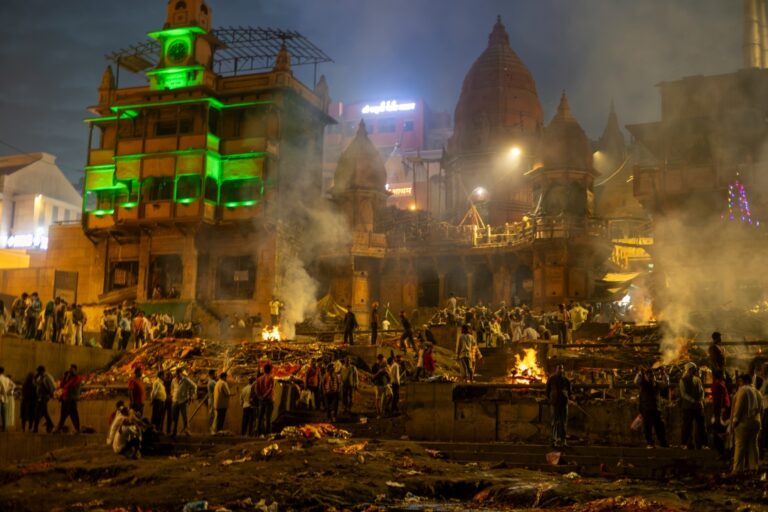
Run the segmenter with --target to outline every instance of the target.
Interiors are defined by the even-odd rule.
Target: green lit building
[[[320,195],[323,129],[332,120],[325,114],[329,100],[324,78],[312,90],[295,78],[291,67],[300,64],[316,64],[331,60],[298,33],[255,28],[211,30],[211,10],[203,0],[170,0],[164,29],[148,34],[149,40],[108,56],[117,67],[107,67],[100,86],[98,104],[88,109],[95,115],[86,120],[90,128],[82,220],[84,233],[95,246],[96,265],[103,265],[103,288],[93,290],[98,297],[81,297],[86,303],[134,297],[140,301],[163,299],[204,302],[241,301],[240,311],[267,314],[270,297],[275,292],[277,271],[282,250],[291,250],[281,240],[283,213],[301,196]],[[147,82],[140,86],[119,86],[120,73],[144,73]]]

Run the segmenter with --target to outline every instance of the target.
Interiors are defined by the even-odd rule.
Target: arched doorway
[[[434,266],[426,263],[421,263],[418,268],[418,276],[417,301],[418,307],[439,307],[439,278]]]

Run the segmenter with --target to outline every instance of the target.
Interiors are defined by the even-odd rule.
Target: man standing
[[[339,399],[341,384],[339,376],[336,372],[333,363],[329,363],[326,368],[326,371],[323,380],[323,388],[326,404],[326,409],[327,417],[330,422],[335,422],[337,418],[338,412]]]
[[[151,417],[151,422],[158,433],[162,433],[163,429],[163,420],[165,413],[165,409],[167,396],[164,379],[165,374],[163,370],[160,370],[152,383],[152,387],[150,395],[150,401],[152,410]]]
[[[53,341],[52,333],[55,304],[53,300],[49,300],[46,305],[43,311],[43,315],[44,319],[42,333],[42,341]]]
[[[123,310],[118,321],[120,338],[119,339],[119,344],[118,349],[122,351],[128,350],[127,349],[128,344],[131,334],[132,325],[130,315],[127,310]]]
[[[46,422],[46,432],[50,433],[53,428],[53,423],[48,411],[48,402],[53,397],[56,387],[55,381],[52,375],[46,371],[44,366],[38,366],[35,377],[35,381],[37,400],[35,414],[35,418],[33,426],[33,432],[37,433],[40,421],[43,417]]]
[[[758,470],[759,461],[758,438],[761,426],[762,398],[759,393],[752,385],[752,375],[743,373],[739,378],[740,386],[734,398],[732,419],[735,436],[735,443],[732,472],[736,474]]]
[[[249,436],[253,435],[254,417],[252,401],[253,383],[257,380],[253,376],[249,378],[249,384],[243,387],[240,393],[240,403],[242,410],[241,435],[244,436]]]
[[[208,415],[208,430],[211,435],[215,433],[216,412],[214,404],[214,399],[216,383],[216,372],[213,368],[208,371],[208,374],[206,404]]]
[[[469,332],[469,325],[463,325],[461,329],[461,334],[457,340],[456,351],[456,356],[459,362],[462,376],[466,382],[472,382],[473,378],[471,360],[473,348],[473,343],[472,336]]]
[[[172,430],[173,420],[173,397],[172,393],[173,375],[171,371],[168,371],[164,373],[163,382],[166,396],[166,400],[164,408],[164,420],[166,427],[166,434],[170,435]]]
[[[403,332],[400,338],[400,347],[403,352],[407,352],[408,345],[405,340],[408,340],[412,349],[414,348],[413,332],[411,323],[405,314],[405,311],[400,311],[400,317],[401,323],[403,330]]]
[[[12,401],[14,400],[13,393],[15,386],[12,380],[4,374],[4,368],[0,366],[0,431],[5,432],[7,429],[7,418],[12,407]]]
[[[457,309],[457,300],[453,292],[451,292],[447,301],[448,321],[448,325],[455,325],[456,321]]]
[[[197,395],[197,386],[188,377],[184,375],[181,368],[176,370],[176,376],[171,385],[171,391],[173,399],[173,404],[172,408],[173,418],[172,437],[176,438],[179,416],[181,415],[183,422],[183,426],[182,433],[189,434],[188,427],[188,403]]]
[[[377,416],[379,419],[385,411],[385,405],[387,397],[391,395],[391,389],[389,386],[389,375],[387,367],[385,363],[383,354],[377,354],[377,361],[373,366],[371,370],[372,378],[371,376],[372,383],[376,386],[375,401]]]
[[[216,382],[214,389],[214,402],[216,424],[215,427],[215,433],[223,430],[230,397],[231,395],[227,382],[227,372],[222,372]]]
[[[709,345],[708,351],[710,366],[713,372],[720,371],[725,375],[725,370],[726,362],[725,353],[722,344],[721,333],[716,331],[711,334],[712,343]]]
[[[100,324],[101,334],[101,344],[104,349],[112,349],[117,331],[117,315],[114,309],[110,308],[105,310],[102,316]]]
[[[282,305],[280,301],[273,295],[269,303],[270,314],[271,320],[271,326],[274,327],[279,326],[280,309]]]
[[[689,449],[699,449],[706,444],[706,435],[703,412],[704,389],[701,381],[697,374],[697,368],[694,363],[690,362],[685,365],[685,373],[679,384],[679,392],[681,400],[682,414],[682,444]],[[693,436],[693,429],[695,425],[695,436]]]
[[[343,342],[353,346],[354,342],[353,333],[354,329],[358,327],[358,325],[355,314],[351,309],[351,305],[347,305],[347,310],[344,317],[343,322],[343,327],[344,331],[343,338]]]
[[[271,432],[271,422],[274,403],[274,379],[272,375],[272,366],[268,362],[264,367],[264,373],[257,379],[256,386],[256,392],[259,403],[259,409],[257,427],[257,434],[261,437],[268,436]]]
[[[341,370],[342,400],[343,410],[345,414],[349,414],[351,412],[354,392],[357,388],[359,383],[357,368],[351,364],[349,355],[343,359],[343,365]]]
[[[128,380],[128,389],[130,401],[130,408],[136,412],[142,418],[144,414],[144,404],[146,397],[145,386],[142,377],[142,372],[141,367],[136,367],[134,370],[134,375]]]
[[[305,380],[304,384],[306,389],[312,394],[313,402],[315,404],[315,408],[319,408],[319,397],[320,375],[320,371],[314,359],[312,359],[305,375]]]
[[[661,446],[668,447],[666,435],[665,426],[659,408],[659,397],[661,389],[668,387],[669,381],[667,374],[662,371],[662,378],[657,378],[652,368],[640,369],[634,380],[640,391],[639,398],[639,411],[642,416],[644,433],[647,443],[648,448],[654,448],[653,430],[655,429],[656,435]]]
[[[80,429],[79,414],[77,406],[80,394],[80,388],[84,377],[77,374],[77,365],[71,364],[68,375],[62,382],[61,387],[62,397],[61,414],[59,422],[53,433],[59,433],[64,425],[67,418],[71,418],[75,432],[79,433]]]
[[[85,314],[82,309],[81,305],[77,304],[73,304],[72,317],[73,326],[74,330],[74,345],[81,346],[84,344],[83,339],[83,333],[84,327],[87,322],[87,318]]]
[[[65,306],[59,296],[54,299],[53,319],[53,323],[52,336],[51,341],[55,343],[61,343],[60,335],[62,327],[64,322],[65,310]]]
[[[400,367],[397,361],[390,356],[387,360],[388,370],[390,378],[392,393],[392,399],[390,409],[393,414],[399,413],[399,396],[401,376],[400,371]]]
[[[378,311],[379,306],[378,302],[373,302],[371,310],[370,319],[370,329],[371,333],[370,344],[373,345],[377,344],[379,322]]]
[[[546,393],[550,406],[552,421],[552,442],[554,447],[567,447],[567,442],[566,438],[567,434],[568,404],[572,393],[570,381],[565,376],[563,372],[563,365],[556,365],[555,374],[549,378],[546,385]]]
[[[39,339],[38,336],[37,328],[42,310],[42,305],[37,292],[33,292],[31,296],[29,305],[26,310],[27,318],[26,337],[29,339]]]

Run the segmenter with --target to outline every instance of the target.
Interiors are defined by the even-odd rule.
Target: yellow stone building
[[[255,29],[211,29],[212,11],[204,0],[169,1],[166,22],[161,30],[149,33],[150,41],[111,55],[118,68],[107,67],[98,90],[98,103],[90,108],[88,149],[82,226],[61,227],[52,231],[47,265],[78,274],[77,300],[84,303],[117,302],[125,299],[197,302],[209,310],[268,315],[268,303],[279,286],[281,259],[296,251],[282,234],[290,232],[293,206],[309,193],[320,197],[323,129],[331,120],[326,113],[329,100],[323,77],[313,91],[293,76],[292,64],[316,63],[329,60],[299,34]],[[121,87],[118,82],[121,69],[145,73],[147,85]]]

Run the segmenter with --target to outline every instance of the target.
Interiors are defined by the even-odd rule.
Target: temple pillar
[[[512,275],[508,267],[502,264],[493,274],[493,296],[494,304],[499,304],[504,300],[508,305],[513,292],[513,284]]]
[[[445,293],[445,287],[446,273],[438,273],[438,307],[442,307],[446,300]]]
[[[354,270],[352,274],[351,306],[353,312],[356,316],[360,329],[367,330],[370,324],[370,303],[369,280],[369,276],[367,271],[358,271]]]
[[[195,242],[194,236],[186,236],[183,243],[183,249],[181,254],[182,262],[182,286],[180,292],[180,298],[183,300],[195,301],[196,296],[198,268],[198,251]]]
[[[141,302],[147,300],[148,296],[148,292],[147,290],[149,279],[150,254],[151,248],[151,236],[144,233],[141,233],[139,241],[139,249],[138,262],[139,266],[138,270],[137,293],[137,301]]]

